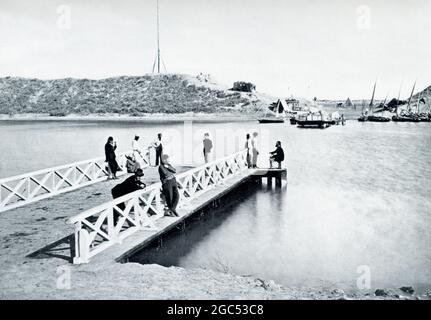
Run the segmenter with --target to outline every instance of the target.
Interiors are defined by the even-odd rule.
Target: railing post
[[[89,261],[89,233],[84,229],[82,229],[82,225],[81,221],[80,221],[75,224],[75,256],[73,259],[73,263],[76,264],[88,263]]]
[[[30,188],[31,190],[31,183],[29,178],[28,177],[26,178],[27,182],[27,198],[30,199],[31,192]]]
[[[111,241],[118,243],[118,236],[115,232],[114,217],[114,207],[110,207],[112,208],[107,209],[107,218],[106,216],[107,222],[107,228],[108,236],[110,237]]]
[[[157,215],[160,216],[164,216],[164,206],[161,201],[161,191],[157,191],[155,195],[155,206],[157,211]]]

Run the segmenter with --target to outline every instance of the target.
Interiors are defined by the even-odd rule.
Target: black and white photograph
[[[431,300],[431,0],[423,0],[83,0],[0,0],[0,300],[128,300],[173,302],[162,309],[164,316],[245,315],[264,316],[267,309],[257,301],[320,300]],[[202,301],[225,301],[206,309],[198,304]]]

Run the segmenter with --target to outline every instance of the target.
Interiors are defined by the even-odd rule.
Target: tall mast
[[[398,109],[400,98],[401,91],[402,89],[403,82],[402,80],[400,86],[398,96],[396,103],[395,113],[398,115]]]
[[[372,96],[369,107],[370,107],[370,112],[372,109],[374,100],[376,85],[377,80],[374,85],[373,90]]]
[[[160,44],[159,27],[159,0],[157,0],[157,68],[158,72],[156,73],[160,73]]]
[[[159,29],[160,25],[159,20],[159,0],[157,0],[157,51],[156,58],[153,65],[153,68],[152,72],[154,73],[157,67],[157,73],[159,74],[161,69],[161,65],[162,63],[166,72],[166,67],[161,57],[160,48],[160,33]]]
[[[410,113],[411,110],[410,107],[411,101],[414,91],[416,83],[416,80],[412,89],[410,97],[409,97],[407,109]]]

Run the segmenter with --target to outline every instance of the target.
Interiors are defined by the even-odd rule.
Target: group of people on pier
[[[167,215],[174,216],[178,216],[176,209],[180,198],[177,183],[175,176],[176,170],[170,163],[169,159],[169,155],[163,153],[162,133],[158,133],[157,138],[149,147],[155,148],[155,166],[158,167],[158,172],[162,186],[163,195],[168,208]],[[127,172],[134,174],[127,178],[121,183],[115,186],[111,192],[114,199],[115,199],[138,190],[144,189],[147,185],[143,182],[144,172],[142,168],[142,164],[149,155],[149,150],[145,154],[139,143],[139,136],[135,135],[132,144],[132,155],[126,155],[127,160],[126,165]],[[108,179],[118,179],[116,173],[123,170],[117,162],[115,152],[118,146],[112,137],[109,137],[105,145],[105,153],[107,165]],[[246,159],[248,168],[257,168],[257,162],[259,154],[258,145],[258,133],[253,131],[252,136],[248,133],[246,136],[245,148],[247,151]],[[279,170],[284,159],[284,151],[281,146],[281,142],[277,141],[275,147],[277,148],[269,154],[270,168],[273,168],[273,163],[277,161]],[[213,148],[213,143],[209,136],[209,133],[205,133],[203,140],[203,155],[205,163],[210,162]],[[125,206],[124,203],[118,205],[119,209],[124,210]],[[117,220],[121,214],[115,213],[114,217]]]
[[[155,148],[155,166],[158,166],[158,171],[162,185],[163,194],[168,208],[167,215],[178,216],[176,209],[179,201],[179,193],[177,183],[175,177],[176,169],[170,164],[168,155],[163,153],[162,133],[159,133],[156,140],[149,146]],[[121,183],[115,186],[111,191],[112,196],[115,199],[138,190],[144,189],[146,185],[143,181],[144,173],[141,164],[150,152],[144,153],[139,144],[139,136],[135,135],[132,144],[132,149],[133,153],[125,156],[127,160],[126,165],[127,171],[134,174],[126,179]],[[108,173],[108,179],[117,179],[116,172],[123,170],[116,160],[115,150],[117,149],[117,145],[113,137],[109,137],[105,147],[105,151]],[[125,206],[123,202],[117,206],[119,209],[124,210]],[[120,215],[117,211],[114,215],[116,221]]]
[[[248,168],[257,168],[257,163],[258,157],[260,153],[258,149],[258,140],[257,142],[258,135],[257,131],[252,133],[252,138],[248,132],[246,135],[246,141],[244,146],[247,151],[247,156],[246,156]],[[278,163],[278,169],[281,169],[281,164],[284,160],[285,156],[284,155],[284,151],[281,146],[281,142],[277,141],[275,145],[276,149],[268,154],[270,154],[269,160],[270,164],[270,168],[273,168],[273,163],[276,162]]]

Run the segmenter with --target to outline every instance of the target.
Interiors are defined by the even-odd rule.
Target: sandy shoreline
[[[65,116],[51,116],[48,114],[20,114],[12,115],[0,114],[0,121],[111,121],[134,122],[166,122],[189,121],[214,122],[247,121],[253,121],[257,119],[257,115],[240,113],[216,113],[212,114],[204,113],[180,113],[174,114],[155,113],[142,116],[132,116],[121,114],[112,114],[100,115],[96,114],[84,115],[72,114]]]

